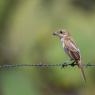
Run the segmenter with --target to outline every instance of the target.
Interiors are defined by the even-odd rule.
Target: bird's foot
[[[70,62],[70,64],[73,68],[76,64],[74,60],[71,64]]]
[[[67,62],[64,62],[64,64],[62,64],[62,68],[66,67],[68,65]]]
[[[69,61],[67,61],[63,63],[61,68],[67,67],[68,66],[72,66],[73,67],[78,64],[75,63],[75,60],[70,60],[74,62],[69,63]]]

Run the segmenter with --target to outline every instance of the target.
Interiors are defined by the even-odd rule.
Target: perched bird
[[[60,39],[65,52],[70,58],[72,60],[74,60],[73,64],[76,63],[76,64],[80,69],[82,73],[84,79],[86,82],[85,72],[84,74],[83,66],[81,62],[80,50],[79,49],[74,41],[69,33],[70,32],[68,32],[65,30],[60,30],[58,31],[53,33],[54,36],[58,36]]]

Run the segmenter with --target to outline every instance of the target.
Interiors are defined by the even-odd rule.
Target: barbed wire
[[[59,67],[64,68],[69,66],[74,67],[78,64],[67,63],[69,64],[65,63],[61,64],[45,64],[39,63],[41,64],[6,64],[0,65],[0,68],[9,68],[13,67],[11,68],[16,67]],[[84,68],[85,67],[95,67],[95,64],[91,64],[89,63],[87,64],[82,64]]]

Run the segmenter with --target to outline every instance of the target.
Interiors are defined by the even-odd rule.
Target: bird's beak
[[[58,32],[53,32],[54,37],[55,36],[58,36]]]

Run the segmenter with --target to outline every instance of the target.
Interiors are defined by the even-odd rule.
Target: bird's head
[[[53,34],[54,36],[58,36],[60,38],[64,38],[69,36],[70,35],[68,31],[67,33],[67,31],[62,29],[63,30],[58,30],[57,32],[53,32]]]

